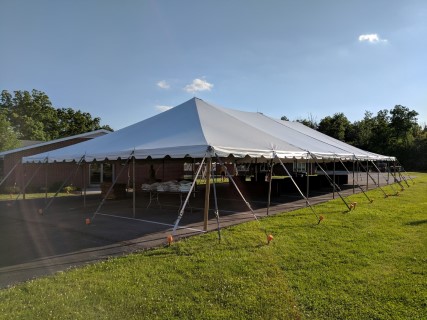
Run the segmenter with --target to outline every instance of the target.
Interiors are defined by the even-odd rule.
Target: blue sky
[[[178,105],[195,96],[219,106],[248,111],[258,111],[274,117],[287,116],[290,120],[312,117],[318,121],[337,112],[342,112],[352,121],[363,119],[365,109],[375,113],[382,109],[392,109],[397,103],[419,111],[419,123],[427,124],[427,1],[397,1],[286,0],[217,0],[213,1],[165,0],[98,0],[50,0],[0,0],[0,38],[2,43],[0,53],[0,89],[12,91],[37,89],[46,93],[55,107],[73,107],[100,117],[103,124],[108,124],[116,130],[154,115],[170,107]]]

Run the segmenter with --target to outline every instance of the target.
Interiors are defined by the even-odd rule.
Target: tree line
[[[0,101],[0,151],[12,149],[20,146],[19,140],[24,140],[47,141],[57,139],[101,129],[112,130],[108,125],[101,125],[101,119],[98,117],[92,118],[92,114],[71,108],[55,108],[52,104],[48,96],[43,92],[37,90],[27,91],[15,91],[11,93],[6,90],[2,90]]]
[[[299,119],[295,120],[314,129],[359,148],[373,152],[397,157],[407,170],[427,170],[427,126],[421,127],[417,121],[418,112],[397,104],[392,110],[385,109],[378,111],[376,115],[369,111],[365,111],[364,119],[351,123],[343,113],[336,113],[332,116],[328,116],[317,122],[312,115],[307,119]],[[47,141],[66,137],[100,129],[113,130],[107,125],[101,125],[99,117],[92,118],[91,114],[70,108],[55,108],[46,94],[38,90],[9,92],[3,89],[0,100],[0,151],[9,150],[20,146],[19,140],[30,140]],[[289,120],[284,115],[281,120]]]
[[[327,116],[318,122],[311,116],[307,119],[299,119],[295,120],[323,133],[354,146],[366,150],[376,153],[386,155],[395,156],[407,170],[427,170],[427,125],[422,126],[418,124],[417,120],[418,112],[401,105],[396,105],[392,110],[385,109],[378,111],[376,115],[369,111],[366,111],[363,119],[352,123],[348,119],[343,113],[336,113],[332,116]],[[287,120],[285,115],[281,120]]]

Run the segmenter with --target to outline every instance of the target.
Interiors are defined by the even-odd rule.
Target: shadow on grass
[[[427,223],[427,219],[425,219],[423,220],[412,221],[407,223],[405,224],[411,226],[416,226]]]

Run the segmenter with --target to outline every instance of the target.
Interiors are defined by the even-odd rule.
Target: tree
[[[33,89],[31,93],[27,91],[15,91],[13,97],[7,90],[3,90],[1,94],[0,108],[12,127],[16,133],[19,139],[47,141],[87,132],[103,128],[113,131],[109,126],[101,126],[99,117],[94,118],[88,113],[79,110],[77,111],[71,108],[54,108],[47,95],[40,91]]]
[[[19,142],[17,138],[17,136],[12,127],[10,123],[2,113],[0,111],[0,151],[4,151],[12,149],[19,147]]]
[[[289,121],[288,117],[284,116],[283,117],[282,115],[281,120],[285,121]]]
[[[391,129],[391,133],[397,144],[402,144],[405,146],[409,146],[414,140],[414,138],[421,129],[417,122],[418,113],[414,110],[410,111],[409,108],[399,105],[397,105],[390,111],[391,117],[390,125]]]
[[[308,119],[302,118],[296,119],[295,121],[300,123],[304,124],[304,125],[316,130],[318,129],[318,124],[315,117],[311,114],[310,114]]]
[[[318,129],[319,131],[337,139],[345,142],[347,130],[349,130],[350,122],[343,113],[335,113],[332,117],[328,116],[322,119],[319,124]]]

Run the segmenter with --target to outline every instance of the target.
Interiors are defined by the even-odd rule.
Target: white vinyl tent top
[[[63,148],[23,158],[23,162],[68,162],[84,160],[88,162],[95,161],[126,159],[133,155],[136,159],[144,159],[148,158],[157,159],[167,157],[176,158],[214,156],[224,157],[233,156],[237,158],[249,157],[270,159],[277,156],[283,159],[308,159],[314,157],[322,159],[336,159],[381,160],[390,161],[396,158],[380,155],[359,149],[307,127],[300,123],[280,120],[272,118],[260,113],[234,110],[215,106],[197,98],[193,98],[188,101],[169,110],[104,136]]]

